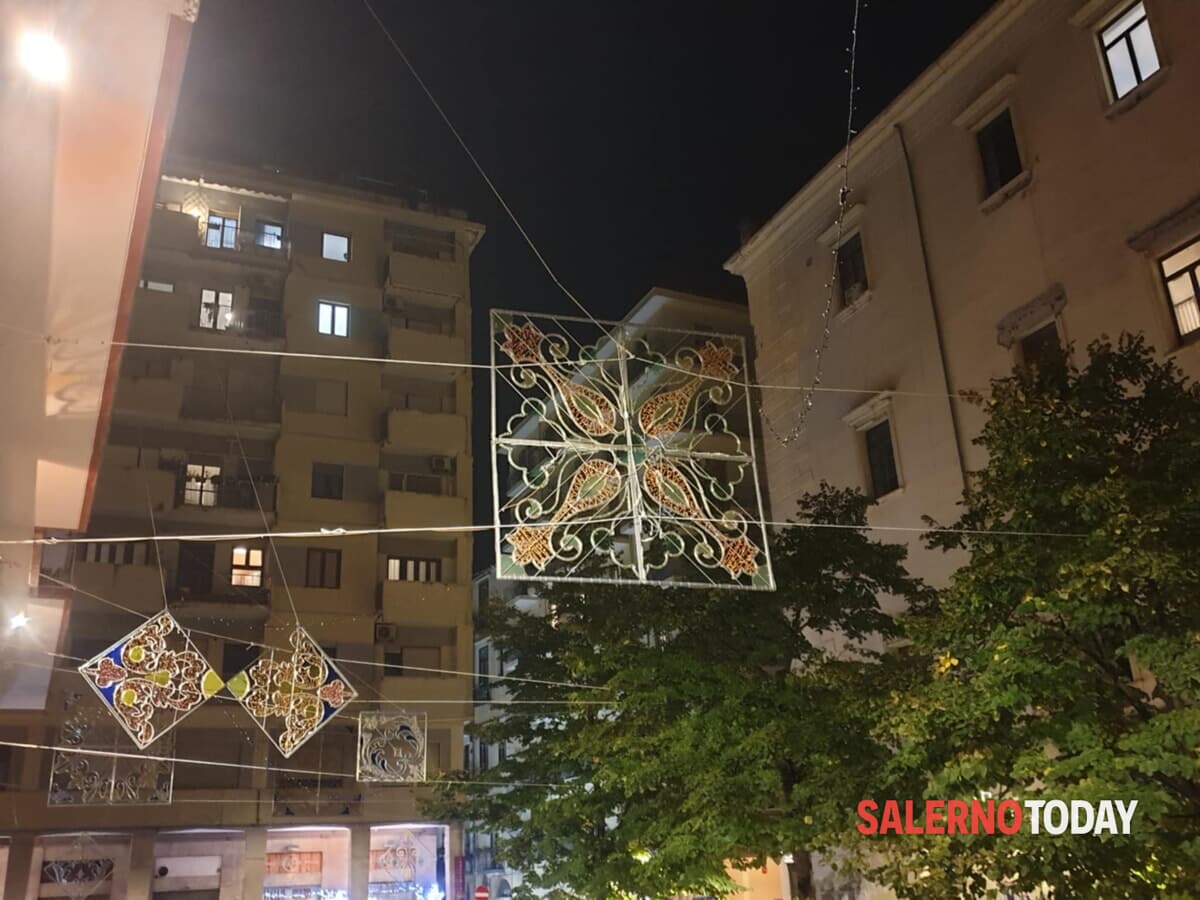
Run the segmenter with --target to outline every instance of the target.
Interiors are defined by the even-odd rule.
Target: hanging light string
[[[201,542],[233,542],[266,539],[321,539],[409,533],[469,533],[495,530],[495,525],[471,525],[362,528],[339,528],[297,531],[210,533],[197,534],[185,533],[163,535],[56,537],[52,536],[18,539],[0,539],[0,545],[45,546],[98,543]],[[762,525],[778,529],[799,528],[926,534],[951,534],[1023,537],[1053,537],[1076,538],[1087,536],[1082,532],[1033,531],[1017,529],[967,528],[919,525],[899,525],[782,520],[761,520]],[[709,524],[729,524],[727,519],[714,517],[643,514],[643,518],[686,523]],[[629,521],[630,515],[625,516],[571,519],[573,525],[609,524]],[[751,524],[761,524],[757,519]]]

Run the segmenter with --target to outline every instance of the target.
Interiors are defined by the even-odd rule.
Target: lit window
[[[199,327],[206,329],[224,331],[229,327],[233,316],[232,308],[233,296],[232,292],[203,289],[202,294],[199,317]]]
[[[1100,31],[1099,38],[1104,56],[1111,89],[1115,100],[1123,97],[1160,69],[1160,63],[1143,2],[1137,2],[1125,10]]]
[[[344,469],[342,465],[323,463],[314,463],[312,467],[311,484],[311,496],[317,498],[341,500],[343,496],[344,480]]]
[[[439,582],[441,574],[441,559],[430,558],[391,557],[388,560],[387,578],[391,581]]]
[[[263,567],[263,551],[258,548],[235,547],[232,551],[230,584],[238,586],[258,587],[262,585]]]
[[[886,419],[864,430],[864,435],[867,453],[873,498],[880,498],[898,489],[899,485],[898,475],[892,440],[890,420]]]
[[[158,292],[170,293],[174,292],[174,283],[143,279],[139,281],[139,288],[145,289]]]
[[[305,587],[314,588],[326,588],[335,589],[340,587],[340,573],[341,551],[315,548],[309,548],[307,552]]]
[[[257,246],[273,249],[281,249],[283,245],[283,228],[281,224],[259,220],[257,224],[256,237]]]
[[[237,218],[210,213],[207,222],[205,245],[210,248],[236,248]]]
[[[1200,312],[1197,299],[1200,293],[1200,237],[1160,260],[1160,267],[1172,309],[1178,334],[1181,338],[1189,336],[1200,330]]]
[[[1010,110],[1004,109],[979,129],[976,135],[983,169],[986,197],[994,194],[1022,173],[1023,166],[1016,138]]]
[[[183,501],[185,505],[196,505],[206,507],[216,506],[217,500],[218,484],[221,472],[220,466],[195,464],[188,463],[186,467],[186,475],[184,484]]]
[[[350,261],[350,240],[349,236],[335,233],[323,232],[322,254],[325,259],[343,262]]]
[[[318,332],[322,334],[343,337],[348,337],[349,305],[327,301],[318,301]]]
[[[843,242],[838,249],[837,262],[837,286],[840,302],[843,308],[851,305],[867,291],[868,283],[863,244],[860,233],[855,233]]]

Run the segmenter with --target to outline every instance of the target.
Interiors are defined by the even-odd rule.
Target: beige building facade
[[[1098,336],[1137,331],[1188,371],[1198,371],[1195,265],[1200,248],[1200,127],[1190,109],[1200,82],[1200,6],[1178,0],[1002,0],[855,138],[850,151],[848,199],[835,271],[840,156],[814,177],[725,264],[746,281],[757,346],[757,376],[762,383],[810,387],[830,289],[833,297],[820,384],[812,409],[792,442],[765,438],[769,495],[776,520],[790,516],[797,496],[822,480],[861,488],[880,502],[869,512],[872,525],[920,526],[922,514],[953,522],[965,474],[983,464],[982,452],[970,442],[983,423],[979,409],[946,395],[980,389],[1050,342],[1074,344],[1076,359]],[[786,436],[801,419],[797,391],[765,390],[764,411],[775,430]],[[911,541],[913,570],[936,583],[946,577],[956,561]]]
[[[267,647],[285,648],[297,620],[341,670],[358,697],[286,760],[236,702],[220,693],[144,752],[206,763],[175,762],[129,789],[122,769],[110,793],[80,790],[87,778],[110,779],[109,757],[88,758],[89,770],[56,779],[55,753],[30,749],[10,752],[3,804],[13,812],[6,897],[59,897],[60,877],[97,881],[92,896],[206,898],[419,896],[461,896],[462,830],[422,818],[421,787],[358,781],[358,713],[377,709],[425,716],[427,773],[456,769],[471,708],[471,547],[469,531],[342,535],[343,530],[465,525],[471,522],[470,256],[484,229],[461,214],[396,191],[307,181],[280,174],[175,159],[162,168],[85,541],[42,548],[40,593],[60,598],[69,609],[44,710],[0,716],[0,728],[18,742],[48,746],[101,737],[119,752],[137,754],[74,669],[167,605],[223,680],[242,672]],[[106,538],[155,535],[244,535],[239,538],[120,543]],[[307,538],[262,539],[267,532],[310,532]]]

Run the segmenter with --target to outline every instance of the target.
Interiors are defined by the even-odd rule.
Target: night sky
[[[563,281],[600,318],[620,318],[653,285],[744,301],[743,283],[721,269],[745,227],[761,224],[843,146],[847,108],[847,61],[853,0],[724,3],[551,0],[372,0],[374,6]],[[202,0],[170,148],[177,153],[255,166],[271,163],[299,175],[355,174],[428,191],[431,201],[464,209],[489,229],[471,261],[476,361],[486,360],[485,312],[493,306],[574,313],[569,300],[556,291],[359,0]],[[855,125],[865,124],[982,13],[993,0],[868,0],[860,10]],[[476,500],[490,497],[486,466],[477,466]],[[487,382],[476,379],[476,413],[487,408]],[[476,460],[487,460],[486,435],[476,428]],[[491,520],[477,502],[477,521]]]

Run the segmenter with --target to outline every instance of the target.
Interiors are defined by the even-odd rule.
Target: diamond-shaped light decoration
[[[360,712],[356,779],[361,782],[383,782],[402,783],[423,782],[426,778],[427,742],[427,714],[398,711],[370,711]]]
[[[189,634],[166,610],[148,620],[105,651],[79,667],[79,671],[139,749],[144,749],[220,690],[224,683],[194,645]]]
[[[298,626],[291,632],[289,640],[291,651],[269,648],[249,667],[229,680],[226,687],[252,717],[283,756],[287,758],[325,726],[357,693],[329,658],[302,627]]]
[[[770,590],[774,588],[755,453],[755,423],[747,378],[745,341],[738,336],[496,310],[492,314],[493,446],[497,568],[499,578],[538,581],[584,581]]]

